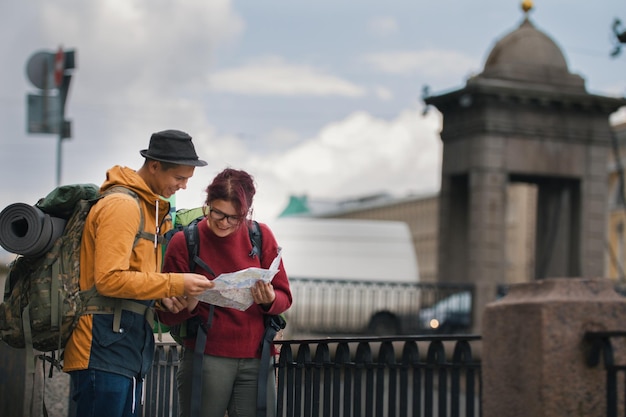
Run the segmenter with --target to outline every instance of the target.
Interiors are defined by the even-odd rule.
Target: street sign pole
[[[58,119],[59,127],[59,132],[57,144],[57,153],[56,176],[56,183],[59,187],[61,183],[62,152],[63,132],[62,125],[65,119],[64,102],[64,98],[61,96],[61,106],[59,106],[59,115]],[[54,63],[53,76],[55,87],[61,89],[63,82],[65,65],[64,62],[64,51],[60,46],[54,58]],[[59,93],[60,97],[62,93],[60,89]]]
[[[59,134],[57,144],[57,151],[56,172],[56,185],[60,187],[61,181],[61,177],[62,155],[62,143],[63,139],[62,134]]]

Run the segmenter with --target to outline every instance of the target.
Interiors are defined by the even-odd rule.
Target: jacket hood
[[[106,179],[101,186],[100,191],[102,193],[114,186],[122,186],[132,190],[138,195],[140,199],[151,203],[150,205],[155,206],[158,199],[159,201],[159,210],[164,210],[169,211],[169,202],[160,196],[154,193],[136,171],[130,168],[117,165],[107,171],[106,175]],[[162,205],[167,203],[167,207]]]

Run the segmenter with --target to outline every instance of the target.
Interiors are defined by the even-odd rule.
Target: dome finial
[[[533,3],[532,0],[523,0],[521,6],[522,9],[527,16],[528,14],[533,7]]]

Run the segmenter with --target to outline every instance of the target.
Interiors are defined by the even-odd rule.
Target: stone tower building
[[[439,205],[439,282],[468,282],[476,284],[474,330],[480,332],[483,307],[495,298],[497,284],[504,282],[506,271],[505,219],[508,184],[520,182],[532,184],[537,188],[537,203],[534,278],[563,277],[594,277],[603,275],[607,195],[606,166],[611,137],[609,115],[626,104],[626,100],[589,94],[581,76],[570,73],[563,52],[552,39],[539,30],[526,15],[520,26],[498,41],[489,54],[482,72],[468,80],[465,87],[448,93],[426,97],[426,103],[435,107],[444,115],[441,136],[443,144],[442,181]]]

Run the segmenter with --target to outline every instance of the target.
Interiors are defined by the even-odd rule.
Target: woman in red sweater
[[[159,312],[160,320],[170,326],[186,321],[189,337],[185,338],[183,358],[177,375],[181,416],[185,417],[200,412],[203,417],[224,417],[227,410],[229,417],[255,417],[257,409],[257,385],[266,316],[282,314],[291,306],[292,297],[288,280],[281,260],[278,272],[269,284],[260,280],[249,289],[254,303],[244,311],[232,308],[209,305],[194,298],[175,297],[163,300],[170,312]],[[254,180],[247,172],[228,168],[217,175],[206,190],[207,196],[204,208],[205,218],[198,223],[199,241],[199,258],[210,267],[211,273],[196,265],[195,272],[202,273],[211,280],[223,273],[235,272],[251,267],[268,269],[278,254],[279,247],[273,234],[266,224],[259,223],[262,239],[261,252],[258,257],[254,252],[248,229],[251,221],[252,205],[255,192]],[[176,233],[168,245],[163,265],[163,272],[187,272],[189,268],[189,256],[184,233]],[[199,363],[193,361],[196,342],[203,339],[197,323],[201,323],[206,330],[206,340],[201,358],[201,376],[194,377],[194,366],[199,367]],[[267,383],[267,416],[275,415],[275,390],[274,373],[270,371]]]

